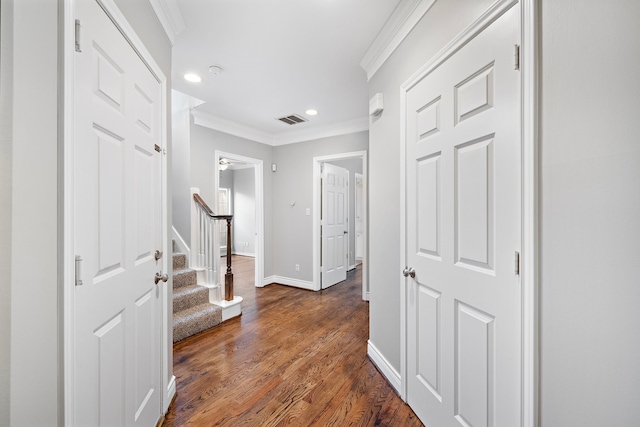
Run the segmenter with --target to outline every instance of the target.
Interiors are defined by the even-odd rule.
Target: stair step
[[[209,303],[209,289],[199,285],[191,285],[189,286],[185,286],[175,289],[173,293],[173,311],[174,315],[181,311],[189,309],[191,307],[207,303]]]
[[[186,254],[182,253],[174,253],[173,256],[173,269],[174,271],[181,270],[186,268]]]
[[[197,274],[195,270],[189,269],[184,269],[182,270],[174,271],[173,276],[173,288],[174,290],[181,287],[195,285],[197,284]]]
[[[174,314],[173,325],[173,342],[175,343],[219,324],[222,322],[222,310],[220,307],[207,303],[195,306],[191,308]]]

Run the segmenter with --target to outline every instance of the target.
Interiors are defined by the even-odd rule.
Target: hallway
[[[164,426],[198,425],[257,426],[296,425],[304,426],[349,425],[417,426],[422,425],[412,411],[396,394],[366,356],[369,321],[368,303],[361,300],[361,266],[348,273],[347,281],[319,293],[275,284],[260,289],[253,286],[253,258],[233,256],[235,292],[244,298],[242,316],[174,345],[174,370],[177,380],[177,396],[167,415]]]

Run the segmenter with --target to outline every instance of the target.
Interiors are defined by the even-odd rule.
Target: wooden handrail
[[[204,213],[213,220],[226,220],[227,226],[227,254],[226,258],[227,262],[225,277],[225,301],[234,301],[233,275],[232,268],[231,239],[231,222],[234,215],[215,215],[203,199],[197,193],[193,193],[193,198],[197,205],[201,207]]]
[[[196,192],[193,195],[194,200],[204,211],[210,218],[217,220],[231,220],[233,217],[233,215],[216,215],[210,208],[202,198]]]

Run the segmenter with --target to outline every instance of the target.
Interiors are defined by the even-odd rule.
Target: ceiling
[[[394,11],[400,0],[178,0],[177,5],[184,21],[184,28],[175,37],[173,53],[172,88],[205,102],[196,108],[211,117],[252,129],[265,135],[275,137],[295,131],[321,129],[364,121],[368,115],[367,74],[359,64],[374,40]],[[289,125],[275,119],[295,114],[310,120],[306,123]],[[196,73],[202,77],[202,83],[189,83],[182,77],[187,73]],[[223,70],[218,76],[209,72],[209,66],[221,66]],[[317,109],[319,115],[311,116],[304,113],[309,109]]]

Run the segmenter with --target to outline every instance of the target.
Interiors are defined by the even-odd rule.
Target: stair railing
[[[198,273],[198,280],[211,287],[219,287],[219,242],[216,224],[220,221],[226,221],[227,229],[227,245],[224,299],[228,301],[233,301],[234,297],[231,252],[231,226],[233,215],[216,215],[196,191],[192,190],[193,197],[192,212],[192,232],[191,265]]]

